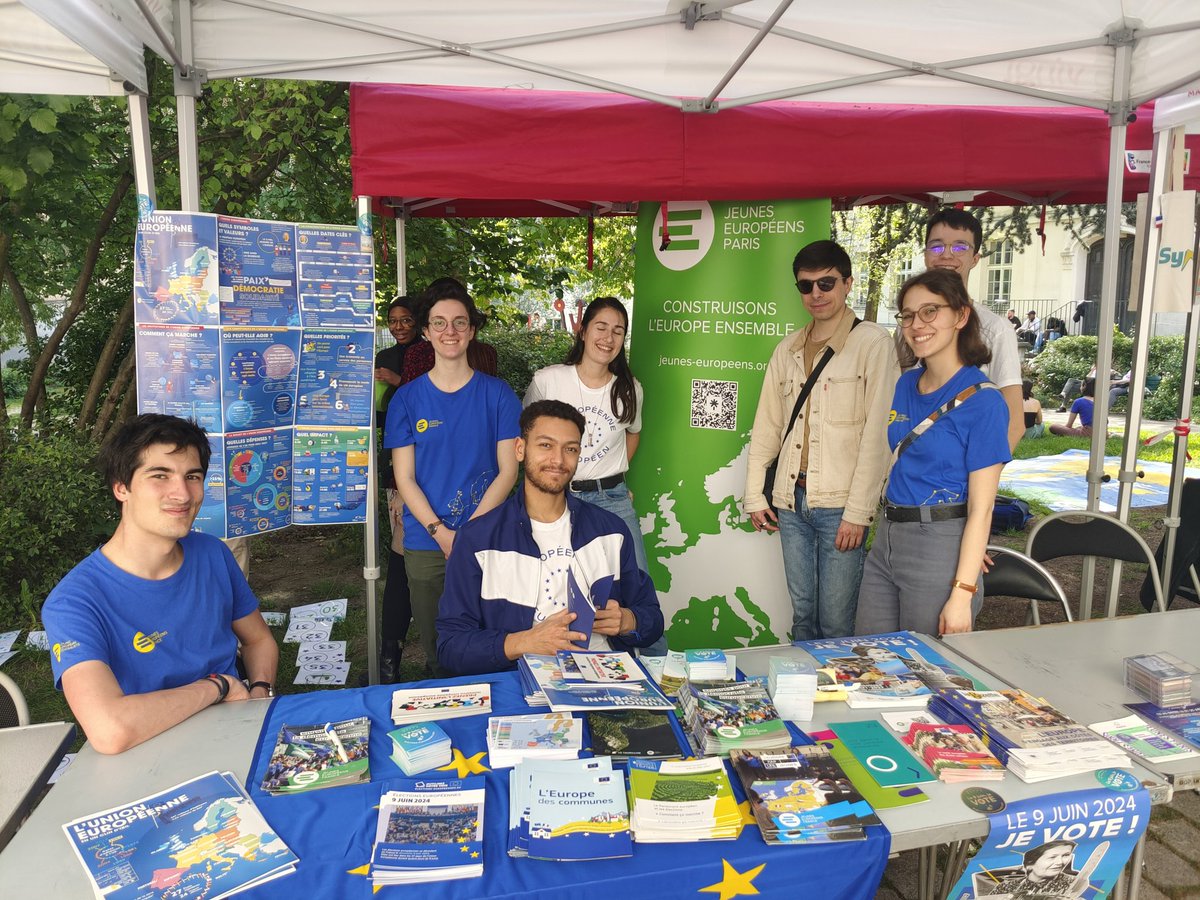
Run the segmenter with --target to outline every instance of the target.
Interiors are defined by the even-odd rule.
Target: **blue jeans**
[[[807,640],[848,636],[854,633],[857,599],[863,571],[864,551],[862,544],[856,549],[844,552],[835,549],[835,538],[842,519],[843,509],[809,508],[804,488],[797,487],[795,494],[795,511],[781,508],[777,512],[787,585],[793,609],[792,640]]]
[[[644,572],[648,572],[648,562],[639,521],[631,502],[627,485],[623,483],[607,489],[577,492],[572,492],[577,498],[613,513],[623,520],[630,532],[636,561],[639,568]],[[657,656],[664,656],[668,650],[665,634],[652,645],[640,649],[640,655]]]

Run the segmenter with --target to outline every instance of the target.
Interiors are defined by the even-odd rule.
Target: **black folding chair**
[[[1156,604],[1160,611],[1166,611],[1166,606],[1154,554],[1141,536],[1130,526],[1107,513],[1084,511],[1066,511],[1049,515],[1038,522],[1030,533],[1027,544],[1026,554],[1038,562],[1069,556],[1096,557],[1146,564]],[[1116,614],[1117,599],[1114,595],[1105,614],[1110,617]]]
[[[1059,603],[1062,607],[1067,622],[1072,622],[1073,618],[1063,588],[1050,572],[1038,562],[1021,552],[990,544],[986,550],[993,560],[993,566],[983,577],[985,601],[990,601],[995,597],[1009,597],[1029,600],[1030,608],[1026,622],[1040,626],[1039,602]]]
[[[1200,578],[1197,574],[1197,566],[1200,562],[1200,479],[1186,479],[1182,489],[1179,526],[1176,530],[1176,540],[1173,553],[1171,571],[1166,573],[1163,594],[1170,604],[1176,596],[1195,603],[1200,603]],[[1152,579],[1148,573],[1141,589],[1141,602],[1147,610],[1151,609],[1155,598]],[[1155,554],[1155,568],[1161,573],[1166,541],[1165,535]]]
[[[28,708],[21,688],[8,676],[0,671],[0,728],[28,725],[30,720]]]

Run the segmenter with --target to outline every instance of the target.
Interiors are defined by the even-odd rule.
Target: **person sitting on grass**
[[[1093,427],[1095,379],[1089,379],[1084,382],[1081,397],[1075,400],[1071,407],[1066,425],[1050,425],[1051,434],[1061,436],[1088,437],[1092,435]],[[1080,424],[1077,428],[1075,425],[1077,418]]]
[[[163,732],[215,703],[271,696],[278,663],[278,647],[258,608],[258,601],[229,550],[215,537],[190,531],[203,501],[210,451],[207,433],[192,421],[159,414],[143,414],[123,425],[102,449],[97,463],[120,508],[120,521],[111,539],[72,569],[52,591],[42,609],[56,682],[95,751],[119,753]],[[238,642],[249,686],[237,676]]]
[[[1033,383],[1029,380],[1023,380],[1022,385],[1025,432],[1022,439],[1034,439],[1042,437],[1047,429],[1043,423],[1043,412],[1041,403],[1032,393]]]

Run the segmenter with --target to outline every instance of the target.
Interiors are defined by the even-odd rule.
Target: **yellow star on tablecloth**
[[[478,752],[467,759],[458,748],[454,748],[452,761],[448,764],[438,768],[438,771],[456,770],[457,778],[464,778],[471,774],[482,774],[491,770],[480,761],[486,754],[486,751]]]
[[[752,811],[749,801],[744,801],[737,806],[741,814],[743,825],[754,825],[757,821]]]
[[[366,864],[355,868],[347,870],[347,874],[355,875],[368,876],[370,875],[370,864]],[[372,894],[376,893],[380,891],[382,887],[381,885],[372,885]]]
[[[752,883],[754,878],[758,876],[765,867],[765,863],[743,873],[738,871],[726,860],[722,859],[723,867],[723,876],[721,881],[700,889],[699,892],[706,892],[719,893],[720,900],[731,900],[735,897],[743,895],[758,895],[759,891]]]
[[[478,858],[480,854],[478,853],[480,852],[475,851],[470,854],[472,859],[473,858]]]

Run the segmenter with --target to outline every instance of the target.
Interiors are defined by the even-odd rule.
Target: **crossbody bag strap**
[[[896,447],[893,451],[891,465],[894,466],[900,455],[906,450],[941,417],[966,400],[980,391],[987,389],[998,390],[997,386],[989,381],[985,381],[970,386],[961,391],[936,410],[932,412],[912,429]]]
[[[815,365],[811,373],[806,380],[796,401],[792,411],[788,427],[783,434],[780,444],[781,448],[786,445],[787,440],[795,426],[796,419],[808,398],[822,370],[833,356],[834,352],[832,347],[826,347],[825,351]],[[856,316],[849,330],[853,331],[862,321]]]

